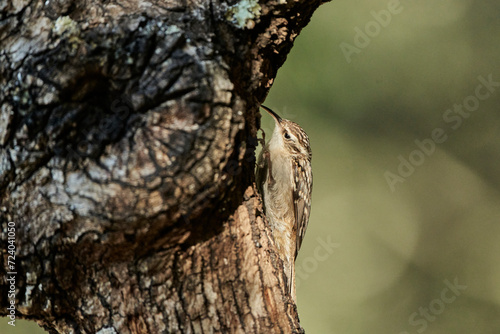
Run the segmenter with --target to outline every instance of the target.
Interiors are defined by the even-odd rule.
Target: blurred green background
[[[371,334],[455,333],[480,334],[500,334],[500,2],[491,0],[400,1],[374,0],[345,1],[335,0],[320,8],[298,38],[265,103],[281,115],[300,124],[309,134],[313,151],[314,188],[312,213],[306,238],[297,261],[298,308],[302,325],[308,333]],[[6,326],[7,318],[2,318],[0,333],[39,333],[34,324],[27,328]],[[261,125],[269,136],[274,126],[272,119],[265,114]],[[488,90],[484,85],[485,80],[493,81]],[[433,132],[440,130],[442,134],[433,138]],[[420,140],[423,150],[415,143]]]
[[[348,1],[334,0],[320,8],[298,38],[265,103],[281,115],[302,125],[311,138],[314,179],[312,214],[303,247],[297,260],[298,306],[301,322],[307,333],[367,334],[460,333],[475,334],[500,333],[500,2],[463,0],[445,1],[399,1],[378,0]],[[268,135],[273,129],[273,120],[265,114],[261,124]],[[493,82],[487,90],[479,77]],[[433,131],[442,132],[433,141]],[[415,143],[421,141],[427,154]],[[360,37],[361,30],[367,38]]]

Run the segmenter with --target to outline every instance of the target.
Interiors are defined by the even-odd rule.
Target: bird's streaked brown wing
[[[292,168],[294,177],[293,188],[293,195],[296,230],[296,241],[295,258],[296,258],[306,232],[307,227],[310,214],[311,204],[312,180],[312,173],[310,161],[303,159],[294,159]]]

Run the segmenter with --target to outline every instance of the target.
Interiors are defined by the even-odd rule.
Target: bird
[[[275,127],[269,142],[264,144],[257,163],[256,174],[256,185],[263,199],[264,212],[269,223],[277,250],[283,264],[288,292],[296,303],[295,278],[295,261],[302,244],[308,224],[311,208],[311,200],[313,180],[311,162],[312,154],[308,134],[295,122],[282,118],[269,108],[261,105],[274,119]]]

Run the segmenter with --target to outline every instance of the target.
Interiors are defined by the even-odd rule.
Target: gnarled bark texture
[[[0,315],[8,315],[7,257],[8,221],[16,226],[16,316],[35,320],[52,333],[281,333],[302,332],[295,307],[284,289],[282,268],[262,212],[262,206],[254,186],[254,152],[259,121],[258,109],[300,30],[304,27],[322,0],[276,1],[181,1],[13,0],[0,3],[0,214],[2,249],[0,273]]]

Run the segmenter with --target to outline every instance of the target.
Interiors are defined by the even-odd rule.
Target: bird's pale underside
[[[283,263],[287,282],[287,287],[294,300],[296,300],[295,287],[295,272],[294,263],[303,240],[307,228],[311,205],[312,180],[311,159],[312,155],[308,136],[298,124],[280,117],[269,108],[262,106],[275,119],[275,128],[270,140],[263,148],[258,160],[256,178],[258,188],[263,198],[265,212],[271,228],[276,246]]]

